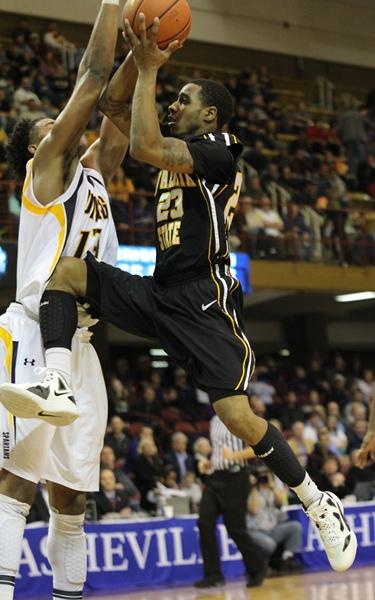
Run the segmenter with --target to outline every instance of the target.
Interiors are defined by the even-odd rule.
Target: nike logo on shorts
[[[215,300],[211,302],[210,303],[205,305],[206,304],[202,304],[201,307],[202,311],[205,311],[211,306],[217,302],[217,300]]]

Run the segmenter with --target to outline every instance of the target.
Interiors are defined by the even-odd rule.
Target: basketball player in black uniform
[[[160,22],[156,19],[148,38],[144,16],[140,15],[140,40],[135,35],[127,21],[125,29],[138,70],[138,78],[133,99],[130,138],[130,150],[133,157],[161,169],[156,185],[155,222],[157,253],[156,269],[153,277],[139,277],[98,262],[91,255],[85,260],[64,257],[59,263],[42,298],[40,313],[40,323],[45,348],[69,349],[77,324],[76,298],[89,307],[93,315],[110,322],[131,333],[158,339],[168,354],[192,372],[196,385],[206,390],[219,417],[233,434],[244,440],[278,477],[296,492],[311,519],[316,523],[331,566],[336,570],[347,570],[355,559],[357,539],[345,520],[341,503],[335,495],[320,491],[303,468],[278,430],[251,411],[246,391],[254,365],[254,356],[244,331],[242,312],[242,291],[239,283],[230,273],[227,235],[242,182],[236,163],[243,147],[234,136],[221,131],[232,115],[233,101],[225,86],[209,80],[198,80],[185,85],[169,109],[170,135],[163,136],[158,122],[155,98],[158,70],[180,45],[175,41],[165,50],[160,50],[155,42]],[[36,387],[14,386],[14,409],[23,404],[25,393],[36,406],[36,416],[47,400],[50,414],[53,398],[57,413],[62,408],[48,379]],[[119,103],[114,102],[114,110],[107,113],[120,129]]]

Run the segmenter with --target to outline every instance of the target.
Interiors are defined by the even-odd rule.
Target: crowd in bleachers
[[[191,386],[185,370],[171,367],[162,371],[153,368],[150,356],[141,354],[131,369],[127,360],[122,357],[116,360],[108,377],[109,421],[101,457],[100,492],[90,495],[94,516],[100,519],[163,514],[165,503],[172,497],[178,498],[186,512],[196,512],[200,502],[205,475],[202,465],[210,455],[209,421],[213,414],[207,395]],[[373,370],[364,367],[359,358],[353,358],[350,363],[337,353],[329,363],[317,357],[306,367],[284,363],[271,358],[260,359],[248,391],[254,413],[267,418],[282,431],[301,462],[321,488],[333,492],[343,499],[371,500],[375,495],[375,464],[360,470],[356,465],[358,452],[367,429],[370,405],[375,393],[375,375]],[[249,462],[250,472],[256,475],[262,464],[253,459]],[[297,498],[290,492],[288,502],[295,503]],[[33,510],[32,518],[39,518]]]
[[[226,84],[236,100],[236,109],[229,128],[244,142],[245,149],[241,162],[244,177],[238,212],[234,220],[230,242],[232,249],[244,249],[257,258],[289,258],[312,261],[333,260],[342,264],[375,264],[375,232],[371,209],[375,195],[375,92],[369,93],[367,103],[361,105],[347,94],[338,101],[335,115],[312,117],[311,107],[304,101],[282,102],[266,67],[228,76]],[[54,118],[62,109],[74,86],[77,64],[83,52],[59,33],[57,23],[50,23],[43,34],[31,31],[26,20],[22,19],[13,33],[11,40],[0,48],[0,222],[0,237],[15,235],[20,209],[19,188],[13,183],[5,161],[6,141],[19,117],[36,118],[46,116]],[[120,241],[144,245],[152,244],[153,199],[152,194],[156,171],[127,158],[109,188],[114,216],[117,224]],[[161,120],[167,106],[175,97],[180,81],[166,68],[160,75],[157,91],[157,99]],[[98,130],[100,115],[94,114],[89,125],[94,135]]]

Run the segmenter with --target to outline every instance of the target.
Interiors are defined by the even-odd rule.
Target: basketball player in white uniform
[[[25,176],[19,232],[17,276],[17,300],[0,319],[0,383],[38,381],[45,361],[38,321],[39,303],[47,281],[61,255],[83,257],[89,250],[99,259],[114,264],[117,251],[117,238],[105,186],[123,160],[129,140],[104,117],[99,138],[80,159],[80,142],[90,117],[107,82],[112,67],[117,36],[118,0],[103,0],[88,46],[80,65],[75,88],[68,103],[56,121],[44,119],[33,122],[23,120],[15,128],[9,144],[9,163],[20,178]],[[20,559],[25,522],[34,497],[36,484],[42,479],[48,480],[51,510],[47,549],[47,555],[53,571],[53,599],[81,600],[86,574],[86,547],[83,529],[85,505],[85,492],[97,490],[99,485],[99,457],[107,420],[107,402],[105,386],[98,358],[91,344],[87,325],[94,323],[83,310],[72,348],[73,365],[71,380],[64,371],[64,364],[60,364],[57,376],[59,392],[67,407],[66,414],[56,423],[67,427],[55,427],[46,410],[43,420],[23,420],[14,417],[0,405],[0,600],[12,600]],[[136,75],[133,60],[129,54],[127,77],[123,82],[123,94],[132,93]],[[65,390],[70,384],[74,390],[74,402]]]

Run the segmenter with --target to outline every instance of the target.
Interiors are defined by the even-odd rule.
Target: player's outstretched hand
[[[375,433],[369,432],[364,439],[358,455],[357,464],[358,467],[363,468],[375,460]]]
[[[134,59],[139,70],[155,69],[159,69],[164,63],[168,61],[172,54],[182,46],[181,42],[177,40],[171,42],[166,49],[160,49],[157,44],[157,37],[161,21],[157,18],[154,19],[149,35],[147,35],[146,20],[144,13],[140,13],[139,18],[139,23],[140,37],[138,38],[135,34],[128,19],[125,19],[125,24],[124,39],[130,46],[132,50]]]

